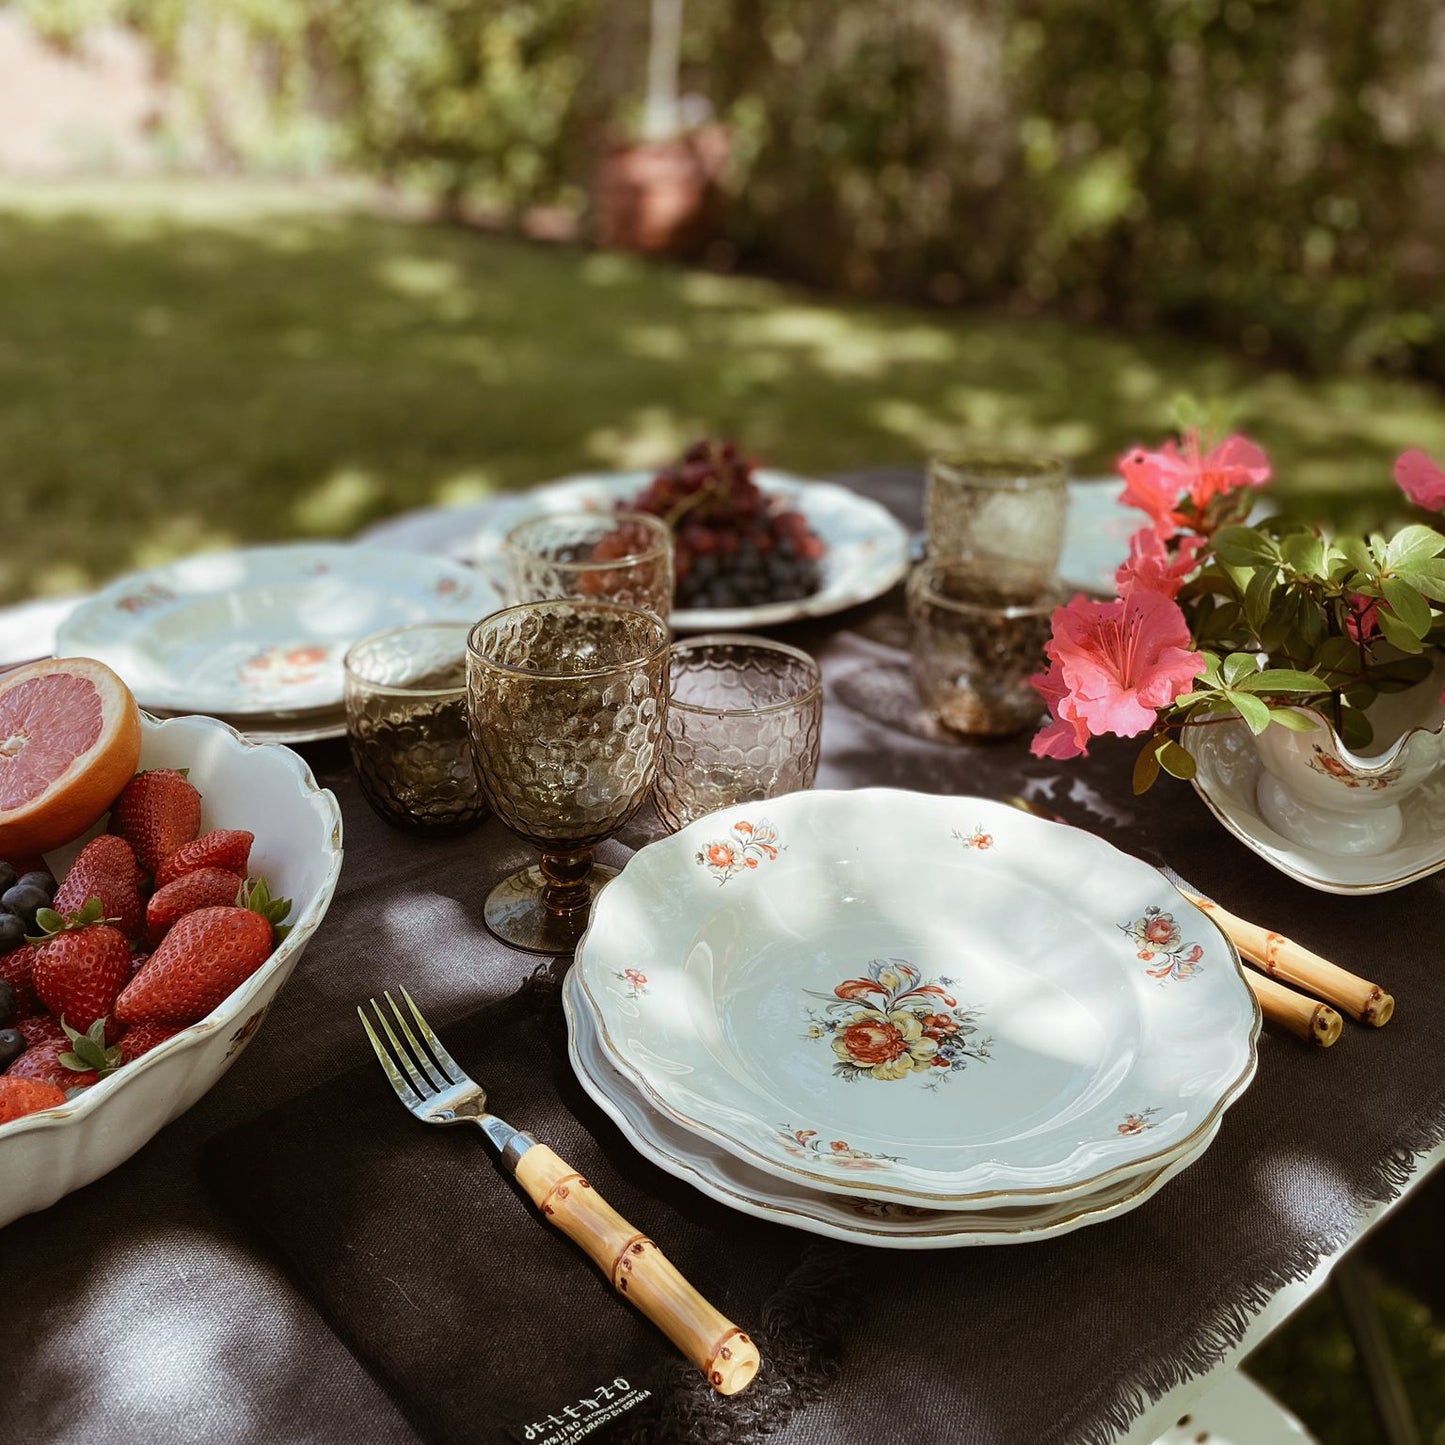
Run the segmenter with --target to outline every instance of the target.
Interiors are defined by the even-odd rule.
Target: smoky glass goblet
[[[819,666],[807,653],[784,643],[743,634],[714,634],[695,637],[673,645],[670,656],[670,697],[654,795],[655,806],[664,823],[675,830],[712,811],[743,802],[761,801],[812,787],[818,770],[823,699]]]
[[[673,540],[670,528],[659,517],[636,512],[574,511],[537,516],[510,530],[502,546],[507,563],[509,603],[562,598],[608,601],[651,613],[666,622],[670,614],[674,584]]]
[[[468,623],[422,623],[385,630],[356,642],[344,657],[344,692],[349,746],[364,797],[381,818],[401,828],[430,834],[463,833],[488,815],[470,741],[466,681]]]
[[[483,914],[488,927],[501,940],[526,951],[553,954],[572,952],[585,929],[593,897],[616,871],[593,863],[593,848],[623,825],[646,798],[653,782],[667,705],[668,631],[652,613],[605,602],[556,599],[514,605],[474,625],[468,641],[468,682],[472,739],[484,790],[498,819],[541,853],[541,861],[504,879],[489,893]]]

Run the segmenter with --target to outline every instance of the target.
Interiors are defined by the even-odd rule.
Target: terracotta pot
[[[729,139],[725,128],[714,124],[665,141],[614,144],[602,158],[595,173],[592,200],[592,230],[595,243],[608,248],[684,257],[697,254],[718,233],[722,212],[722,194],[718,183],[728,154]]]

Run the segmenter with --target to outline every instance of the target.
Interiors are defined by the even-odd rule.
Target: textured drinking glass
[[[348,739],[363,794],[378,814],[399,827],[431,833],[459,833],[468,830],[488,814],[470,743],[466,681],[468,623],[421,624],[388,629],[352,645],[344,658],[344,686]]]
[[[1067,508],[1067,482],[1061,462],[1047,457],[982,452],[934,457],[929,465],[925,497],[925,521],[929,556],[971,560],[983,571],[1005,561],[1015,577],[1024,576],[1040,588],[1055,579],[1063,545]]]
[[[493,889],[485,903],[485,923],[503,941],[530,952],[570,953],[586,928],[593,896],[616,871],[593,864],[592,848],[623,825],[646,797],[653,782],[667,703],[668,631],[652,613],[601,602],[550,600],[509,607],[475,624],[468,642],[468,678],[472,738],[486,796],[503,824],[542,852],[540,863],[509,876]]]
[[[965,735],[999,735],[1017,732],[1037,722],[1044,704],[1028,679],[1047,666],[1044,648],[1050,636],[1050,613],[1066,599],[1061,590],[1035,587],[1026,568],[1022,576],[997,572],[980,577],[971,561],[947,559],[922,563],[911,573],[907,587],[913,670],[920,697],[945,727]]]
[[[818,771],[823,690],[818,665],[808,654],[785,644],[747,635],[714,634],[696,637],[674,645],[670,656],[671,682],[665,734],[654,793],[658,813],[675,830],[710,812],[742,802],[760,801],[811,787]]]
[[[673,543],[670,528],[659,518],[644,513],[579,511],[539,516],[516,526],[503,543],[508,567],[508,602],[515,603],[564,598],[612,602],[655,614],[666,623],[671,611],[674,583]]]

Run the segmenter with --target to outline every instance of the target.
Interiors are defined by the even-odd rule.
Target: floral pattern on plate
[[[1186,980],[1197,975],[1204,950],[1200,944],[1183,941],[1181,928],[1172,914],[1164,911],[1157,905],[1150,905],[1142,916],[1129,923],[1118,925],[1135,946],[1139,960],[1154,965],[1145,970],[1147,974],[1162,981],[1167,979]]]
[[[278,645],[252,655],[241,665],[238,674],[243,684],[255,690],[267,691],[273,688],[291,688],[312,683],[320,676],[322,667],[330,656],[330,648],[312,645],[287,647]]]
[[[967,848],[979,851],[987,851],[993,848],[994,844],[993,836],[985,831],[982,826],[976,824],[972,832],[967,835],[956,829],[952,833],[953,838]]]
[[[846,1140],[824,1141],[816,1130],[795,1128],[783,1125],[778,1127],[778,1132],[787,1152],[802,1157],[824,1158],[841,1168],[855,1170],[869,1170],[881,1168],[890,1163],[898,1163],[900,1157],[854,1149]]]
[[[628,986],[626,992],[627,997],[635,999],[647,994],[647,975],[643,972],[631,967],[618,971],[614,971],[614,976]]]
[[[115,604],[116,608],[131,615],[135,615],[166,606],[176,600],[176,594],[170,589],[151,581],[141,588],[118,599]]]
[[[730,837],[711,840],[695,855],[696,864],[704,867],[717,878],[720,885],[738,873],[758,867],[762,861],[775,861],[782,850],[776,829],[764,818],[755,825],[746,820],[740,820],[732,825]]]
[[[1151,1120],[1160,1110],[1156,1107],[1150,1107],[1145,1109],[1133,1112],[1127,1115],[1124,1121],[1117,1126],[1117,1131],[1120,1135],[1129,1136],[1136,1135],[1154,1127]]]
[[[992,1039],[979,1037],[980,1008],[962,1008],[947,990],[954,981],[944,976],[924,983],[920,970],[902,959],[872,959],[865,977],[848,979],[835,986],[832,996],[809,992],[812,997],[825,1000],[823,1011],[809,1009],[807,1038],[830,1040],[835,1057],[833,1075],[849,1081],[865,1077],[891,1082],[915,1073],[927,1074],[930,1085],[963,1070],[970,1061],[987,1060]]]

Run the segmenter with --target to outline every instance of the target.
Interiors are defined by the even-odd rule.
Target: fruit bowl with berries
[[[182,717],[159,721],[139,712],[117,677],[98,665],[69,659],[0,676],[0,1223],[48,1205],[116,1167],[211,1088],[253,1036],[328,908],[341,866],[341,817],[336,801],[289,748],[250,742],[214,718]]]

